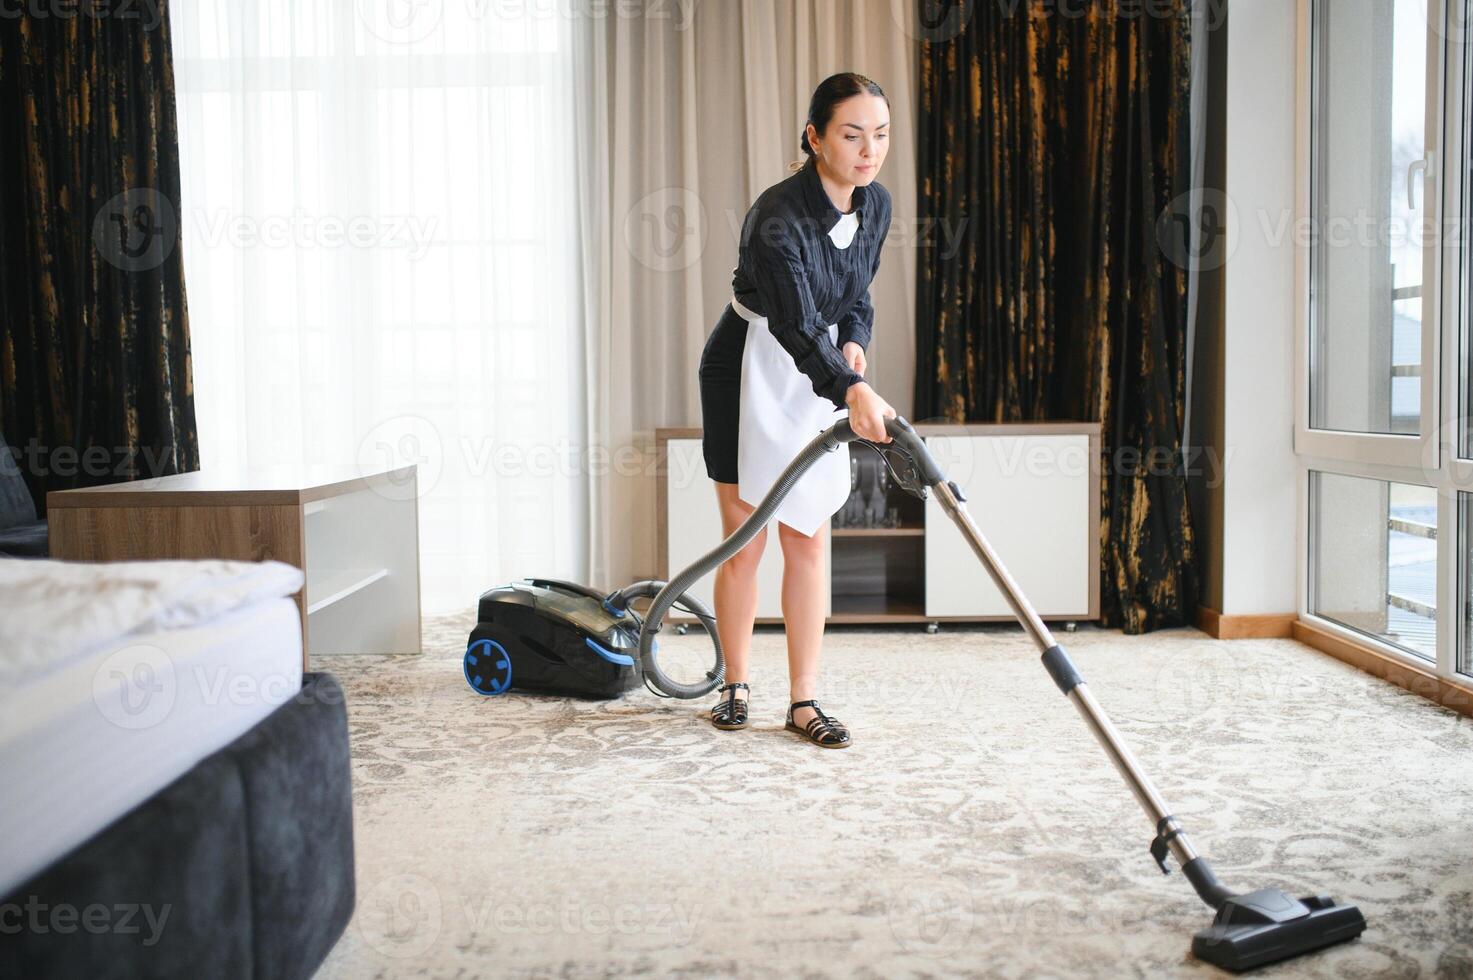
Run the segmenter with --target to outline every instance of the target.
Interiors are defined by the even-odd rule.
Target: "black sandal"
[[[711,719],[714,726],[722,730],[737,730],[746,728],[748,724],[747,698],[738,700],[735,695],[736,689],[750,690],[746,682],[735,682],[718,688],[718,692],[731,692],[711,708]]]
[[[787,730],[803,735],[806,739],[822,747],[836,749],[849,747],[852,741],[849,731],[836,719],[825,714],[814,699],[791,704],[788,712],[785,726]],[[800,728],[793,719],[795,709],[812,706],[816,715]]]

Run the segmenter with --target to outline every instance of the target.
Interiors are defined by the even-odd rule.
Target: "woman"
[[[699,368],[706,470],[715,483],[725,538],[744,522],[794,457],[845,408],[858,437],[888,443],[884,420],[896,411],[863,380],[874,312],[868,294],[890,223],[890,194],[876,180],[888,147],[889,104],[878,84],[861,75],[845,72],[825,79],[813,93],[801,144],[807,159],[794,174],[764,191],[745,215],[732,297],[705,346]],[[826,601],[824,524],[849,495],[848,445],[816,462],[776,511],[784,564],[781,601],[787,641],[790,689],[786,728],[825,748],[848,748],[852,734],[815,701]],[[717,729],[733,730],[747,727],[748,660],[757,600],[756,574],[767,534],[766,527],[717,571],[714,598],[728,681],[710,715]]]

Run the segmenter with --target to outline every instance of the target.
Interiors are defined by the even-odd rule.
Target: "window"
[[[1300,161],[1308,228],[1296,393],[1295,447],[1305,476],[1302,617],[1443,677],[1473,674],[1473,485],[1467,249],[1470,77],[1467,28],[1471,0],[1300,0],[1309,30],[1308,73],[1301,80],[1301,105],[1306,106],[1307,155]]]
[[[1316,261],[1311,328],[1310,425],[1315,428],[1370,433],[1419,433],[1425,307],[1431,291],[1424,288],[1426,262],[1433,249],[1424,248],[1422,231],[1427,214],[1427,24],[1424,0],[1338,0],[1316,4],[1316,109],[1312,203]]]
[[[1460,533],[1459,550],[1461,557],[1460,601],[1462,608],[1462,643],[1458,667],[1462,674],[1473,675],[1473,540],[1473,494],[1460,494]]]
[[[179,122],[184,235],[200,438],[205,468],[310,463],[356,465],[419,464],[422,602],[429,614],[464,610],[468,586],[508,580],[529,571],[581,579],[588,559],[586,520],[593,465],[580,382],[584,338],[576,141],[577,53],[591,22],[533,4],[196,0],[170,8]]]
[[[1394,645],[1418,657],[1435,661],[1437,650],[1437,492],[1431,488],[1315,471],[1311,476],[1311,567],[1314,571],[1311,611],[1355,631]]]

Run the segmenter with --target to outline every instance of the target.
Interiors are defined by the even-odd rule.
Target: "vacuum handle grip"
[[[929,487],[945,481],[945,475],[931,454],[923,439],[906,419],[898,415],[894,417],[885,419],[886,429],[893,441],[914,463],[924,485]]]
[[[545,578],[529,578],[523,579],[534,586],[575,595],[602,600],[607,594],[584,585],[568,581]]]
[[[892,441],[888,443],[878,443],[861,438],[854,433],[850,421],[847,417],[836,423],[830,431],[839,442],[847,443],[858,441],[878,452],[890,467],[901,487],[916,496],[925,499],[927,488],[946,482],[945,474],[930,452],[923,439],[903,416],[897,416],[884,418],[886,430]]]

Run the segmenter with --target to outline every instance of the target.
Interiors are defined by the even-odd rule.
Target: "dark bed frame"
[[[345,929],[355,902],[349,747],[343,691],[330,673],[304,674],[302,691],[232,743],[213,754],[0,901],[0,977],[75,977],[304,978],[312,976]]]

